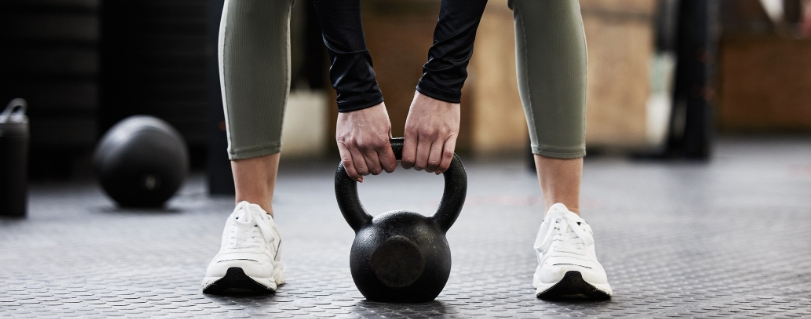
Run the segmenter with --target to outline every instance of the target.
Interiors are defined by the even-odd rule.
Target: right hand
[[[349,177],[359,182],[363,182],[363,176],[371,174],[378,175],[384,170],[389,173],[393,172],[398,164],[390,144],[391,132],[391,125],[384,102],[372,107],[351,112],[339,113],[336,126],[336,140],[342,163]]]
[[[401,165],[407,169],[413,168],[440,175],[448,169],[453,158],[457,138],[459,134],[460,122],[460,104],[438,100],[416,92],[409,111],[405,125],[404,141]]]

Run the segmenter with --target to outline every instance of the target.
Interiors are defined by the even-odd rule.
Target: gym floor
[[[355,288],[349,270],[348,255],[353,236],[338,210],[333,193],[333,174],[337,161],[301,163],[283,160],[274,206],[284,239],[283,254],[288,280],[274,295],[236,297],[204,296],[198,288],[208,261],[217,252],[224,222],[234,206],[229,198],[208,198],[203,176],[192,176],[165,210],[133,210],[116,208],[93,182],[32,184],[28,219],[0,221],[0,318],[56,317],[228,317],[237,318],[260,317],[529,317],[811,317],[811,139],[719,140],[712,163],[635,161],[619,158],[594,156],[586,159],[581,210],[594,229],[598,256],[606,269],[616,297],[604,302],[552,302],[535,299],[531,281],[536,262],[531,245],[542,218],[540,193],[535,177],[522,161],[466,161],[469,184],[468,199],[460,217],[448,234],[453,256],[453,270],[444,291],[434,302],[419,304],[385,304],[366,301]],[[362,201],[371,214],[403,208],[431,215],[442,193],[442,177],[400,169],[393,174],[367,178],[359,188]]]

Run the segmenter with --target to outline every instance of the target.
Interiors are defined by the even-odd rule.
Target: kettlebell
[[[107,131],[100,141],[93,156],[93,167],[95,175],[105,193],[123,207],[161,207],[180,189],[188,173],[189,157],[186,144],[182,136],[170,125],[164,121],[155,117],[143,115],[135,115],[120,121]]]
[[[26,114],[27,102],[21,98],[16,98],[9,103],[5,110],[0,113],[0,216],[17,217],[26,217],[28,199],[27,194],[28,187],[27,182],[28,171],[27,166],[27,158],[29,142],[29,123]]]
[[[413,212],[399,210],[387,212],[374,217],[368,214],[358,198],[357,182],[349,178],[342,164],[339,164],[335,177],[335,189],[338,205],[346,221],[356,234],[350,253],[350,266],[352,277],[356,286],[363,296],[369,300],[383,302],[427,302],[435,299],[443,289],[449,277],[451,266],[451,253],[445,235],[460,214],[466,196],[467,178],[462,161],[455,153],[450,166],[443,174],[445,182],[444,192],[436,213],[430,217]],[[402,159],[403,138],[392,138],[390,142],[397,160]]]

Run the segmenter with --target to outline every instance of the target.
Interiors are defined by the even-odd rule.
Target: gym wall
[[[719,46],[719,103],[718,114],[719,130],[730,133],[811,133],[811,58],[811,32],[803,30],[801,24],[807,19],[805,23],[811,25],[811,16],[803,17],[799,0],[783,1],[783,16],[777,21],[770,19],[759,0],[723,0],[721,14],[722,34]]]
[[[647,118],[647,105],[650,92],[649,63],[653,56],[653,17],[657,2],[645,0],[622,1],[582,0],[581,4],[589,52],[587,139],[588,145],[624,149],[643,148],[649,145]],[[477,33],[474,53],[468,69],[469,75],[463,90],[463,107],[460,136],[457,145],[459,151],[473,153],[480,156],[498,156],[526,152],[529,144],[526,125],[515,77],[515,50],[513,17],[506,0],[490,0]],[[413,1],[405,0],[365,0],[363,10],[363,23],[381,89],[384,93],[394,136],[401,136],[410,103],[431,43],[440,1],[436,0]],[[332,101],[329,139],[334,141],[334,122],[337,112]],[[617,89],[617,83],[622,83],[622,89]]]
[[[99,90],[98,82],[99,66],[98,60],[99,26],[99,0],[5,0],[0,3],[0,62],[0,101],[4,106],[11,98],[22,97],[28,100],[30,124],[30,171],[32,176],[66,176],[72,171],[75,164],[73,158],[92,149],[97,137],[98,128],[96,118],[99,107],[97,95]]]
[[[206,0],[105,0],[100,3],[100,104],[98,121],[100,134],[125,117],[136,114],[149,114],[165,120],[181,133],[190,149],[193,161],[202,163],[207,142],[206,126],[209,98],[206,77],[207,56],[217,49],[206,46],[208,4]]]

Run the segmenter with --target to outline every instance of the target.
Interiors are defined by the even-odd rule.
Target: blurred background
[[[609,153],[645,158],[711,160],[713,140],[719,135],[811,134],[811,0],[729,0],[709,1],[667,0],[581,0],[589,53],[587,143],[591,154]],[[216,58],[216,37],[223,0],[3,0],[0,4],[0,97],[2,104],[18,96],[27,99],[30,128],[28,173],[33,180],[81,179],[91,174],[91,156],[98,140],[115,123],[134,114],[152,115],[170,123],[186,139],[192,171],[207,172],[210,193],[227,194],[233,192],[228,162]],[[472,157],[528,156],[527,129],[517,90],[512,14],[505,0],[490,0],[480,26],[463,94],[463,115],[458,150]],[[429,49],[440,0],[364,0],[363,14],[367,40],[392,122],[394,136],[402,136],[406,114]],[[327,74],[329,65],[311,0],[298,0],[292,9],[292,88],[285,121],[283,161],[319,158],[338,159],[333,135],[337,112]]]

